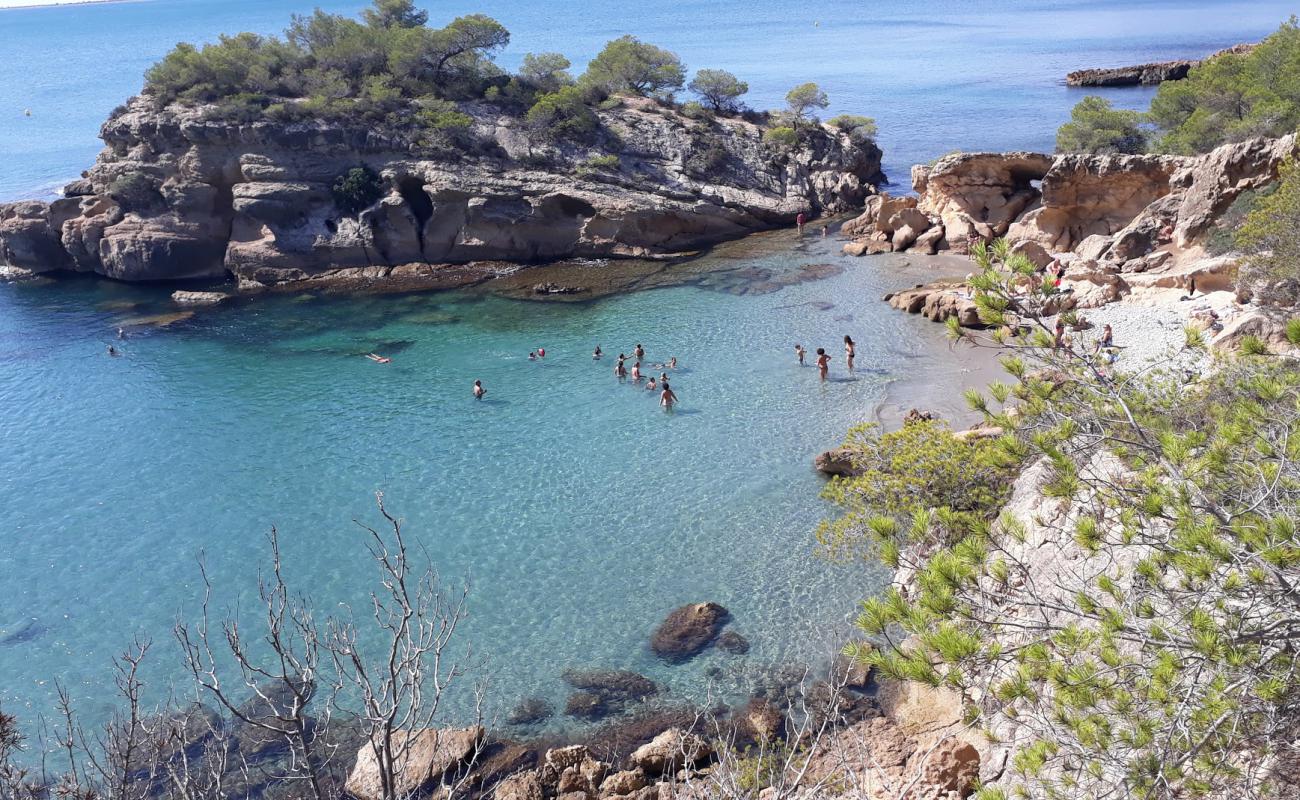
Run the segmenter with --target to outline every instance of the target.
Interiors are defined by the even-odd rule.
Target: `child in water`
[[[594,360],[599,360],[603,354],[600,345],[597,345],[593,353],[592,358]]]
[[[655,377],[651,376],[646,386],[646,391],[654,391],[657,387],[657,382]]]
[[[825,352],[824,348],[817,348],[816,352],[817,356],[817,366],[819,370],[820,380],[824,382],[827,380],[829,363],[831,359],[829,355]]]
[[[794,350],[800,366],[805,366],[805,361],[806,351],[801,344],[795,343]]]

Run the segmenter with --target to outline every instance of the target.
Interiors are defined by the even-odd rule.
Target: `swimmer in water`
[[[391,363],[391,358],[381,356],[375,353],[368,353],[365,357],[377,363],[386,364]]]
[[[600,360],[603,354],[600,345],[597,345],[593,353],[592,358],[594,360]]]
[[[823,348],[817,348],[816,352],[817,356],[817,366],[819,370],[820,378],[823,382],[827,380],[830,357]]]
[[[660,405],[667,410],[671,410],[678,399],[666,381],[662,383],[662,390],[660,398]]]
[[[537,360],[537,353],[534,351],[530,351],[528,358],[531,362]]]
[[[475,380],[473,387],[473,394],[476,400],[482,400],[486,393],[486,389],[482,385],[480,380]]]
[[[794,347],[794,351],[797,357],[800,366],[805,366],[805,361],[806,351],[801,344],[796,343]]]
[[[123,328],[119,327],[116,333],[119,340],[125,339],[125,332]]]
[[[644,349],[640,343],[637,343],[634,349],[634,356],[637,360],[644,359],[645,353]]]
[[[545,358],[545,350],[542,346],[537,349],[537,354],[539,358]]]
[[[652,375],[646,386],[646,391],[654,391],[657,387],[656,378]]]
[[[107,345],[107,354],[111,357],[115,357],[119,355],[117,349],[112,345]]]
[[[677,368],[677,359],[673,356],[668,363],[668,368],[675,369]]]
[[[633,366],[631,371],[631,375],[633,382],[640,382],[642,379],[641,366],[639,361],[636,361]]]
[[[627,374],[627,371],[624,363],[626,358],[626,355],[620,353],[613,373],[621,380],[625,378]]]

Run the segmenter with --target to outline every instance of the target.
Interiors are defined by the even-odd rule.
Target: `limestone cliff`
[[[91,272],[127,281],[223,277],[231,273],[246,287],[290,282],[349,268],[457,264],[479,261],[541,262],[571,257],[651,257],[668,255],[793,221],[798,212],[831,213],[858,208],[882,180],[879,149],[826,127],[810,128],[791,151],[764,143],[760,126],[741,119],[694,120],[647,99],[626,99],[620,107],[599,111],[600,132],[590,145],[539,143],[518,119],[483,103],[461,109],[473,117],[473,147],[433,149],[408,132],[369,128],[364,122],[238,123],[212,119],[208,109],[176,106],[158,109],[146,98],[136,98],[113,114],[100,131],[106,146],[93,167],[53,202],[31,201],[0,205],[0,264],[13,270]],[[364,165],[380,177],[380,199],[355,214],[340,210],[330,189],[340,175]]]

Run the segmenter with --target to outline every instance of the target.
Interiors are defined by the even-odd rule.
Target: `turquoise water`
[[[479,10],[500,19],[512,32],[512,43],[499,62],[513,68],[527,51],[560,50],[581,69],[607,40],[629,32],[678,52],[691,68],[724,67],[750,82],[749,104],[759,108],[777,107],[790,86],[809,80],[819,82],[832,98],[829,113],[862,113],[878,119],[887,175],[906,184],[910,167],[955,149],[1052,149],[1056,130],[1086,91],[1065,88],[1063,75],[1073,69],[1204,55],[1216,49],[1267,35],[1296,10],[1294,3],[1277,0],[990,0],[978,3],[950,0],[860,2],[856,0],[576,0],[562,4],[513,0],[444,0],[426,4],[435,22]],[[309,12],[313,4],[338,13],[353,13],[364,4],[358,0],[140,0],[136,2],[0,11],[0,156],[0,200],[50,193],[89,166],[99,148],[95,132],[110,110],[139,89],[143,72],[178,40],[209,41],[221,33],[248,30],[271,34],[283,30],[291,14]],[[1147,88],[1102,91],[1122,107],[1145,108],[1151,93]]]
[[[364,298],[272,297],[201,313],[165,328],[131,326],[131,320],[167,308],[166,291],[90,280],[0,286],[0,514],[5,524],[0,560],[0,638],[29,628],[0,650],[0,705],[48,711],[54,677],[92,707],[102,702],[109,657],[139,632],[159,642],[155,682],[172,677],[170,628],[178,612],[194,614],[199,593],[196,557],[203,550],[221,596],[249,604],[267,529],[278,525],[290,574],[324,612],[361,603],[371,575],[354,518],[374,523],[373,493],[379,490],[446,577],[472,581],[471,618],[463,631],[501,703],[535,692],[562,701],[561,669],[572,666],[632,668],[666,681],[679,696],[699,698],[709,668],[824,659],[862,594],[880,585],[871,570],[827,567],[812,557],[812,530],[824,511],[810,459],[857,421],[870,420],[891,377],[955,374],[957,358],[940,346],[942,327],[884,309],[878,295],[922,275],[890,261],[840,259],[833,239],[795,247],[793,235],[779,232],[721,250],[700,283],[574,304],[509,301],[482,291]],[[700,600],[728,606],[754,648],[746,658],[710,654],[679,668],[660,666],[646,648],[647,637],[669,609]],[[681,408],[666,415],[647,391],[614,379],[611,360],[591,361],[597,342],[611,355],[641,342],[650,361],[680,359],[672,380]],[[739,268],[755,283],[811,262],[841,265],[843,274],[762,294],[731,295]],[[793,343],[829,347],[837,367],[827,385],[793,360]],[[846,332],[858,341],[862,355],[856,375],[844,374],[839,343]],[[483,403],[470,398],[475,378],[490,390]],[[372,349],[395,359],[381,366],[361,356]],[[527,353],[542,345],[546,359],[529,363]],[[113,331],[126,323],[128,338],[116,343]]]

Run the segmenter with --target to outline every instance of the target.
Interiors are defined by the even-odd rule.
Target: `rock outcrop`
[[[128,281],[223,277],[233,273],[244,289],[309,279],[340,270],[420,265],[437,274],[436,265],[489,261],[541,262],[572,257],[649,257],[671,255],[792,221],[799,212],[839,213],[858,208],[882,179],[879,150],[826,127],[813,129],[788,153],[763,142],[761,127],[741,119],[693,120],[647,99],[626,99],[619,108],[598,111],[601,132],[591,145],[544,143],[529,135],[522,121],[482,102],[461,109],[473,117],[472,147],[435,149],[413,134],[329,121],[290,124],[229,122],[210,118],[211,109],[177,106],[158,108],[141,96],[120,109],[101,127],[105,148],[92,168],[56,201],[0,205],[0,265],[33,272],[86,271]],[[344,211],[332,190],[339,177],[360,166],[379,177],[359,211]]]
[[[728,610],[718,604],[709,602],[692,604],[680,607],[669,614],[651,636],[651,648],[656,655],[671,663],[679,663],[690,659],[713,643],[730,617]]]
[[[485,729],[479,727],[457,729],[426,729],[395,734],[396,763],[394,768],[396,785],[392,789],[399,796],[410,796],[430,785],[438,782],[472,760],[482,746]],[[355,764],[346,784],[347,793],[361,800],[380,800],[384,796],[379,761],[374,748],[368,742],[358,750]]]
[[[1166,252],[1187,250],[1201,243],[1211,228],[1241,194],[1276,181],[1281,162],[1300,152],[1296,134],[1276,139],[1260,138],[1227,144],[1199,157],[1014,153],[959,153],[944,157],[931,166],[914,166],[912,178],[918,198],[871,197],[861,215],[841,228],[852,240],[844,251],[856,255],[912,248],[932,253],[944,248],[964,254],[972,241],[1005,237],[1040,268],[1063,252],[1121,265],[1123,272],[1144,272],[1150,265],[1140,261]]]
[[[1074,87],[1115,87],[1145,85],[1156,85],[1163,82],[1186,79],[1192,69],[1209,59],[1225,54],[1245,54],[1257,46],[1253,44],[1240,44],[1215,53],[1203,60],[1177,60],[1111,68],[1085,69],[1072,72],[1066,76],[1066,85]]]

